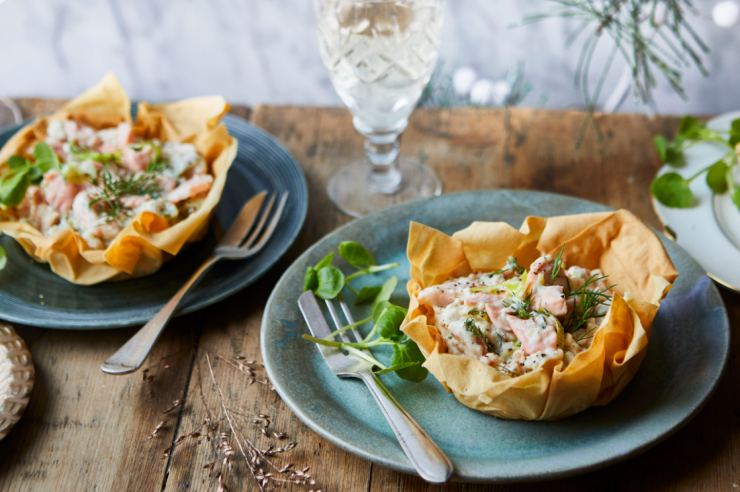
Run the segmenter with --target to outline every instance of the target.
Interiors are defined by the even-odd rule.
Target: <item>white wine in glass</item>
[[[400,202],[441,194],[441,184],[434,172],[417,159],[399,157],[399,137],[408,124],[408,120],[433,72],[436,63],[441,36],[444,0],[400,0],[386,1],[346,0],[315,0],[322,60],[327,68],[336,91],[352,113],[354,127],[366,137],[365,145],[366,159],[344,166],[330,177],[327,188],[330,199],[345,212],[358,218]]]

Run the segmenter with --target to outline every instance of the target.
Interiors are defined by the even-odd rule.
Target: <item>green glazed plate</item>
[[[77,329],[111,328],[145,323],[153,317],[209,255],[217,242],[212,226],[203,240],[189,245],[155,274],[137,279],[86,286],[75,285],[54,274],[48,265],[34,262],[15,240],[7,236],[0,237],[0,242],[7,252],[8,262],[4,270],[0,271],[0,319],[41,327]],[[293,156],[272,136],[242,119],[228,115],[222,120],[239,143],[237,156],[230,169],[224,191],[215,213],[215,221],[224,229],[228,228],[246,200],[260,191],[289,192],[289,197],[279,226],[258,256],[244,260],[219,262],[186,298],[178,314],[183,314],[203,308],[223,299],[249,285],[267,271],[284,253],[292,243],[302,227],[307,212],[308,196],[305,178]],[[1,147],[20,127],[16,127],[0,132]]]
[[[401,380],[394,375],[381,376],[392,393],[453,461],[456,480],[476,482],[507,482],[541,480],[577,474],[631,457],[674,433],[699,411],[715,389],[726,363],[729,349],[729,325],[726,311],[716,287],[694,260],[672,242],[659,235],[681,275],[656,316],[646,357],[633,381],[611,404],[593,408],[558,422],[503,421],[460,405],[431,375],[418,385]],[[453,194],[402,205],[353,222],[322,239],[298,259],[284,274],[268,301],[261,329],[261,350],[270,380],[289,407],[312,429],[344,450],[383,466],[408,473],[415,473],[368,391],[360,381],[335,378],[315,347],[299,336],[308,332],[297,305],[306,266],[315,264],[344,240],[358,241],[375,254],[378,263],[399,262],[401,267],[372,279],[360,278],[374,284],[394,274],[400,279],[393,301],[401,306],[409,302],[404,286],[409,278],[409,266],[405,253],[409,223],[414,220],[451,234],[475,221],[504,221],[518,228],[527,215],[552,216],[610,210],[602,205],[566,196],[534,192],[506,190]],[[388,352],[373,350],[381,361],[390,359]],[[352,307],[357,320],[366,315],[365,310]]]

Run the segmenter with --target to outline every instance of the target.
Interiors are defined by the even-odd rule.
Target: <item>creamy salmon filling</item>
[[[18,221],[28,223],[48,237],[64,229],[75,229],[92,249],[104,249],[141,211],[149,211],[159,214],[172,224],[182,220],[198,209],[213,184],[213,177],[208,171],[208,165],[192,144],[135,138],[130,124],[122,123],[117,127],[97,131],[77,122],[69,120],[49,122],[46,142],[55,152],[62,167],[44,173],[41,183],[29,187],[23,200],[15,209]]]
[[[611,303],[611,288],[600,270],[589,270],[575,266],[566,269],[564,264],[548,255],[534,261],[528,271],[518,265],[515,258],[510,258],[503,270],[490,273],[475,272],[468,276],[449,280],[442,284],[426,288],[417,295],[419,303],[433,310],[435,327],[445,342],[448,353],[461,355],[477,359],[511,376],[517,376],[537,369],[547,360],[563,361],[566,367],[577,354],[588,349],[599,326]]]

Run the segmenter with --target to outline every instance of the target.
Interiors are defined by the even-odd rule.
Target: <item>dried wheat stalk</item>
[[[256,426],[262,435],[269,439],[284,440],[290,438],[286,432],[275,432],[270,430],[271,418],[265,414],[251,415],[242,409],[229,407],[213,371],[212,360],[219,358],[247,377],[250,387],[254,382],[267,386],[270,390],[276,391],[267,378],[259,379],[256,374],[256,365],[263,366],[259,362],[241,357],[228,358],[215,353],[204,350],[211,380],[218,393],[222,416],[218,418],[208,404],[203,391],[200,364],[196,361],[196,372],[199,394],[205,416],[202,422],[205,432],[193,432],[179,437],[163,452],[162,459],[171,459],[177,447],[187,443],[192,447],[198,446],[204,440],[211,444],[213,455],[218,458],[202,467],[216,474],[214,478],[218,492],[229,492],[225,481],[233,466],[242,460],[236,460],[237,455],[243,458],[251,475],[262,492],[274,490],[285,484],[308,485],[313,487],[307,492],[326,492],[322,489],[312,489],[316,482],[308,472],[310,468],[296,469],[292,463],[279,467],[270,460],[297,447],[297,442],[290,442],[284,446],[277,447],[270,445],[265,449],[258,448],[244,433],[242,426]],[[185,405],[185,399],[173,401],[168,409],[162,412],[165,418],[176,417],[180,412],[175,410]],[[151,374],[149,369],[145,369],[141,379],[149,386],[156,376]],[[159,437],[159,432],[166,426],[164,421],[158,424],[147,440]],[[225,420],[227,427],[226,431],[220,431],[221,423]],[[153,398],[154,392],[150,389],[146,398]],[[239,454],[231,446],[234,441]]]

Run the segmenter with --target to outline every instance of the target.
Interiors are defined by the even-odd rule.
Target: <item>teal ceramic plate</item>
[[[140,324],[152,318],[209,255],[217,241],[212,226],[204,239],[190,245],[153,275],[123,282],[112,282],[91,286],[80,286],[70,283],[53,273],[47,265],[33,262],[16,241],[6,236],[0,237],[0,242],[8,254],[8,265],[0,273],[0,318],[14,322],[43,327],[77,329],[107,328]],[[305,178],[293,156],[273,137],[242,119],[228,115],[222,120],[239,143],[237,156],[229,172],[225,188],[213,219],[224,229],[228,228],[245,201],[261,190],[289,193],[289,198],[279,226],[260,254],[247,260],[222,262],[216,265],[186,298],[179,314],[195,311],[225,298],[252,283],[280,258],[292,243],[302,227],[307,212],[308,196]],[[0,147],[17,131],[17,127],[0,132]]]
[[[503,482],[541,480],[581,473],[634,456],[675,432],[700,410],[717,385],[727,360],[729,345],[729,323],[720,295],[701,267],[674,243],[660,236],[681,275],[656,316],[647,355],[638,373],[622,394],[607,406],[595,407],[559,422],[504,421],[469,409],[456,401],[431,375],[420,384],[409,383],[391,375],[381,376],[393,394],[453,461],[457,480],[481,482]],[[450,233],[465,228],[474,220],[504,221],[518,228],[527,215],[551,216],[610,210],[602,205],[560,195],[523,191],[491,191],[446,195],[397,207],[354,222],[328,235],[305,253],[284,274],[269,299],[261,328],[261,349],[268,375],[282,398],[301,420],[329,441],[350,452],[380,465],[413,474],[412,468],[366,388],[360,381],[340,379],[331,373],[316,348],[299,337],[308,331],[297,306],[306,266],[315,264],[343,240],[357,240],[374,253],[379,263],[398,261],[402,265],[390,273],[399,276],[399,286],[392,300],[401,305],[409,302],[404,287],[410,275],[405,253],[409,221],[414,220]],[[356,310],[356,320],[364,315]]]

